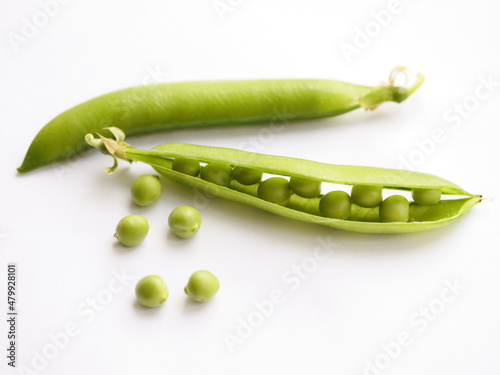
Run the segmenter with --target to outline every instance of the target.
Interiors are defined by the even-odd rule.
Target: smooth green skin
[[[260,170],[249,168],[242,167],[236,166],[233,171],[233,178],[238,182],[244,185],[252,185],[257,183],[261,181],[263,174],[264,173]]]
[[[441,199],[441,191],[438,189],[413,189],[412,192],[412,197],[415,203],[422,205],[430,205],[438,203]]]
[[[172,231],[178,236],[182,238],[189,238],[195,235],[198,231],[201,225],[201,216],[198,210],[193,207],[189,206],[179,206],[172,211],[169,216],[168,220],[168,224]]]
[[[128,246],[135,246],[140,244],[146,237],[149,231],[149,224],[147,220],[143,217],[139,215],[128,215],[121,219],[118,223],[115,232],[114,237],[118,239],[123,245]]]
[[[339,115],[361,107],[368,109],[373,109],[385,101],[401,101],[413,93],[423,81],[423,76],[419,75],[416,83],[412,88],[398,90],[391,86],[372,87],[356,85],[333,80],[313,79],[290,79],[227,81],[209,81],[166,83],[127,88],[102,95],[71,108],[57,116],[44,126],[34,138],[18,171],[22,173],[59,161],[65,160],[81,153],[90,147],[83,140],[87,133],[109,135],[104,129],[108,127],[119,127],[129,136],[189,127],[206,127],[218,125],[231,125],[263,122],[272,123],[284,123],[294,120],[319,118]]]
[[[319,210],[322,215],[326,217],[331,218],[341,219],[345,220],[349,218],[351,214],[351,197],[346,192],[338,190],[340,191],[333,191],[329,192],[322,197],[319,202]]]
[[[158,146],[148,151],[131,148],[124,149],[127,160],[143,162],[150,165],[163,176],[177,182],[219,197],[249,205],[287,218],[351,231],[369,233],[403,233],[423,231],[437,228],[455,221],[481,200],[481,196],[471,194],[452,182],[434,175],[406,170],[330,164],[295,158],[254,153],[234,149],[177,143],[171,143]],[[178,156],[189,157],[205,162],[223,162],[229,160],[235,165],[264,170],[267,173],[288,176],[297,176],[345,185],[369,185],[398,190],[410,191],[415,188],[439,189],[443,194],[465,196],[467,198],[442,200],[436,205],[425,206],[410,204],[410,218],[408,223],[383,223],[378,221],[378,208],[364,208],[353,204],[350,219],[344,220],[322,217],[318,209],[319,198],[306,199],[293,194],[287,207],[276,205],[259,198],[257,192],[258,185],[245,186],[233,180],[229,188],[214,185],[198,178],[185,175],[171,169],[172,161],[166,158],[173,158]]]
[[[257,193],[260,198],[266,201],[283,206],[287,206],[293,193],[290,187],[290,183],[287,179],[280,177],[271,177],[261,182],[258,187]]]
[[[233,173],[231,165],[226,163],[210,162],[201,169],[201,173],[200,177],[204,180],[220,186],[229,186],[232,178],[232,173]]]
[[[146,307],[157,307],[163,304],[167,299],[169,295],[169,291],[165,283],[161,277],[157,275],[148,275],[139,280],[136,285],[135,292],[137,301],[142,305]]]
[[[379,218],[381,222],[391,223],[392,222],[408,222],[410,216],[409,203],[407,199],[403,196],[399,195],[394,195],[388,197],[381,202],[379,209]]]
[[[382,186],[357,185],[353,185],[351,192],[351,198],[354,203],[362,207],[370,208],[378,206],[382,201]]]
[[[131,193],[132,201],[136,204],[140,206],[148,206],[156,202],[160,198],[162,189],[158,176],[150,175],[141,175],[135,179],[131,187]]]
[[[219,289],[220,285],[219,281],[216,276],[212,273],[208,271],[204,270],[200,270],[195,272],[191,275],[185,288],[184,289],[185,293],[193,300],[197,302],[205,302],[209,300],[216,294]]]
[[[290,179],[290,186],[293,192],[298,195],[305,198],[313,198],[319,196],[321,192],[321,181],[318,181],[300,177],[301,176],[292,176]]]
[[[192,176],[198,176],[200,173],[201,169],[200,164],[197,160],[184,158],[180,157],[178,157],[173,160],[172,167],[172,169],[179,172]]]

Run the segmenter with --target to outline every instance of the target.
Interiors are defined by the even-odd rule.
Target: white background
[[[16,172],[33,137],[47,121],[73,105],[110,91],[147,82],[268,78],[329,78],[367,85],[380,85],[394,66],[403,65],[426,75],[425,85],[403,104],[386,103],[372,113],[359,110],[337,118],[295,123],[267,138],[269,124],[228,128],[183,130],[129,139],[139,149],[176,141],[240,148],[257,141],[258,151],[334,163],[399,168],[405,159],[417,170],[437,174],[485,197],[500,197],[498,108],[500,73],[498,1],[442,1],[228,1],[69,1],[49,9],[51,16],[42,16],[44,1],[2,2],[0,14],[0,104],[1,176],[0,197],[0,374],[18,374],[7,365],[7,263],[18,263],[18,320],[17,365],[25,367],[19,373],[62,374],[200,374],[436,374],[471,373],[487,375],[500,373],[499,235],[498,200],[483,202],[454,224],[434,231],[404,235],[370,235],[345,232],[293,221],[220,199],[201,200],[194,191],[163,179],[164,196],[153,207],[139,208],[130,203],[129,187],[135,176],[152,171],[146,165],[121,165],[116,175],[108,176],[102,171],[112,160],[96,153],[20,176]],[[182,204],[197,205],[204,219],[200,232],[190,240],[179,240],[168,233],[166,220],[171,209]],[[130,213],[143,214],[152,225],[147,241],[133,249],[122,248],[112,237],[117,220]],[[146,274],[161,274],[170,289],[170,298],[161,308],[147,310],[135,304],[134,283]],[[182,291],[190,273],[207,268],[219,277],[222,287],[214,300],[205,304],[190,303]],[[19,46],[12,42],[13,34],[22,37],[26,21],[40,24]],[[119,292],[111,294],[109,286],[122,271],[128,276]],[[329,259],[314,260],[319,246],[330,248]],[[282,293],[279,306],[266,304],[272,294]],[[437,128],[445,134],[440,142],[428,141]],[[73,338],[62,339],[68,324],[77,331]],[[289,279],[297,266],[302,268],[302,278]],[[225,338],[239,334],[240,341],[229,346]],[[351,56],[343,52],[348,44],[357,49]],[[227,10],[218,13],[214,5],[223,3]],[[367,31],[373,36],[363,41],[359,33]],[[258,310],[258,304],[267,306],[266,317]],[[53,336],[59,337],[59,350],[53,345]],[[256,328],[243,330],[248,321]]]

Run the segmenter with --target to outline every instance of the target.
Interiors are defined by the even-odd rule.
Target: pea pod
[[[265,122],[286,122],[293,120],[319,118],[339,115],[361,107],[370,110],[387,101],[402,102],[420,86],[424,77],[419,75],[415,84],[410,89],[394,85],[395,76],[404,68],[397,68],[391,73],[389,84],[377,87],[361,86],[333,80],[311,79],[279,79],[235,81],[208,81],[169,83],[132,87],[102,95],[71,108],[54,118],[41,129],[32,142],[18,172],[27,172],[51,163],[67,159],[86,150],[89,146],[82,140],[87,133],[103,133],[106,127],[120,127],[129,135],[135,135],[180,128],[210,126],[225,124],[239,124]]]
[[[260,154],[234,149],[177,143],[161,145],[147,151],[135,149],[128,144],[107,139],[102,137],[107,149],[114,156],[131,162],[137,161],[149,164],[159,173],[165,177],[185,185],[199,189],[213,195],[252,206],[278,215],[297,220],[351,231],[373,233],[397,233],[414,232],[437,228],[452,222],[460,217],[481,200],[481,196],[469,193],[457,185],[443,178],[429,174],[404,170],[329,164],[302,159]],[[194,176],[185,174],[172,169],[172,160],[178,157],[193,159],[205,163],[230,163],[234,166],[261,170],[265,173],[289,177],[297,176],[304,179],[347,185],[356,185],[379,186],[385,189],[408,191],[415,189],[436,189],[455,199],[445,199],[431,205],[409,204],[409,222],[381,222],[378,217],[378,207],[366,208],[353,204],[349,220],[323,217],[319,210],[319,202],[323,195],[308,199],[293,193],[285,206],[267,201],[259,197],[258,189],[259,183],[251,185],[244,185],[233,179],[228,186],[221,186]],[[116,165],[107,172],[112,172]]]

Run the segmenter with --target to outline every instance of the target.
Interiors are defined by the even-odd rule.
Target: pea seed
[[[183,173],[195,177],[199,175],[201,167],[200,166],[199,162],[197,160],[179,157],[178,157],[176,158],[175,158],[172,164],[172,169],[181,173]]]
[[[436,204],[440,201],[441,197],[441,191],[438,189],[413,189],[412,192],[412,197],[415,202],[416,203],[420,205],[429,205]]]
[[[149,224],[147,220],[143,217],[139,215],[128,215],[121,219],[117,225],[114,236],[116,238],[125,246],[135,246],[141,243],[146,237],[148,233],[149,229]]]
[[[258,196],[262,199],[279,205],[284,206],[288,205],[292,192],[289,181],[284,178],[280,177],[271,177],[261,182],[258,188]]]
[[[188,206],[179,206],[172,211],[169,216],[168,221],[169,226],[174,233],[178,236],[182,238],[189,238],[195,235],[198,231],[201,225],[201,216],[198,211],[194,207]]]
[[[409,204],[408,200],[404,197],[400,195],[394,195],[387,198],[380,204],[379,213],[379,217],[381,222],[407,222],[409,219]]]
[[[135,292],[137,300],[140,304],[146,307],[157,307],[163,304],[167,300],[169,293],[168,289],[165,283],[161,277],[156,275],[148,275],[139,280],[136,285]]]
[[[259,170],[251,168],[241,167],[238,166],[234,168],[234,179],[240,183],[244,185],[252,185],[262,180],[263,172]]]
[[[132,185],[131,190],[131,194],[133,202],[140,206],[148,206],[154,203],[158,200],[161,195],[161,185],[158,176],[148,175],[143,175],[136,178]]]
[[[322,215],[330,218],[343,219],[343,220],[348,219],[351,213],[351,197],[346,192],[342,191],[331,191],[324,195],[321,199],[319,203],[319,209]]]
[[[378,186],[358,185],[353,185],[351,192],[351,197],[353,202],[361,207],[365,207],[369,208],[378,206],[382,201],[382,187]]]
[[[220,286],[219,281],[215,275],[210,272],[205,270],[201,270],[193,273],[190,277],[186,286],[184,289],[185,293],[192,299],[198,302],[205,302],[211,299],[217,292]]]
[[[201,170],[201,177],[202,179],[217,185],[228,187],[230,184],[232,176],[232,168],[230,164],[221,163],[215,162],[211,162],[204,166]]]
[[[297,176],[292,176],[290,179],[290,186],[293,192],[298,195],[305,198],[310,198],[317,197],[321,192],[321,182]]]

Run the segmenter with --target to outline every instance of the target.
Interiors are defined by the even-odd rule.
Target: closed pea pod
[[[42,128],[33,140],[18,171],[22,173],[59,161],[70,158],[90,148],[83,140],[86,134],[107,134],[105,128],[118,126],[130,136],[181,128],[222,125],[227,124],[243,124],[276,121],[277,118],[284,123],[295,120],[321,118],[339,115],[360,108],[373,110],[385,101],[402,102],[420,86],[424,77],[418,74],[416,83],[410,88],[395,86],[395,74],[391,74],[388,84],[376,87],[357,85],[334,80],[314,79],[279,79],[232,81],[207,81],[167,83],[126,88],[97,97],[71,108],[54,118]],[[403,68],[398,67],[393,72],[402,72]]]
[[[206,191],[217,196],[250,205],[288,218],[350,231],[378,233],[396,233],[413,232],[437,228],[452,222],[460,217],[481,200],[481,196],[471,194],[452,182],[433,175],[412,171],[356,166],[327,164],[308,160],[278,156],[253,153],[234,149],[175,143],[158,146],[148,151],[134,149],[129,145],[104,138],[108,151],[112,154],[128,161],[139,161],[149,164],[161,175],[185,185]],[[303,178],[350,186],[373,186],[385,189],[408,191],[415,189],[436,189],[449,198],[440,200],[437,204],[429,205],[410,204],[408,222],[382,222],[379,218],[379,207],[362,207],[353,202],[349,219],[328,218],[322,215],[319,209],[319,204],[322,197],[306,198],[291,193],[289,201],[286,205],[277,204],[266,199],[257,191],[267,180],[254,185],[247,186],[232,180],[229,186],[219,186],[199,178],[183,174],[172,170],[172,159],[179,156],[193,158],[205,163],[231,161],[232,165],[261,170],[268,174],[287,177],[298,176]],[[287,181],[282,177],[270,177],[281,179]],[[268,191],[272,195],[276,192]]]

